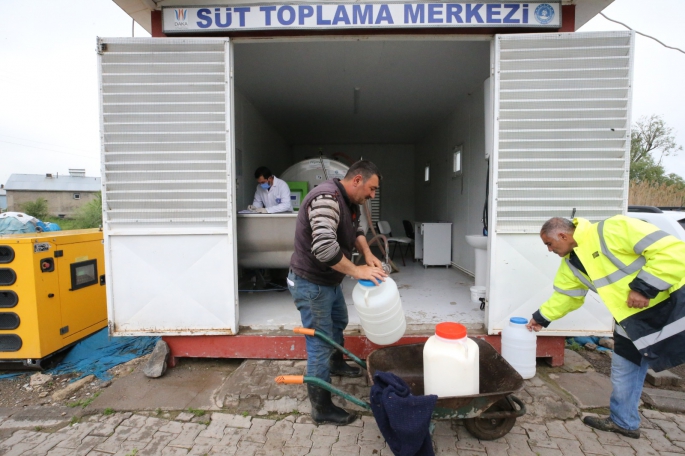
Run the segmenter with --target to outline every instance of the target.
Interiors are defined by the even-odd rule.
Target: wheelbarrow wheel
[[[493,419],[477,418],[465,419],[464,424],[467,429],[472,435],[481,440],[494,440],[503,436],[510,432],[516,421],[516,416],[511,417]],[[504,398],[492,405],[486,412],[513,411],[514,407]]]

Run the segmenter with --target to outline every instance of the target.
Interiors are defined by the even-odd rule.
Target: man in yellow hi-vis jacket
[[[615,216],[598,223],[593,223],[581,218],[574,219],[552,218],[543,225],[540,235],[548,250],[564,258],[554,279],[554,294],[535,313],[527,326],[529,330],[538,331],[582,305],[589,288],[598,293],[616,321],[614,334],[615,351],[612,361],[611,379],[613,388],[610,404],[611,415],[607,418],[585,417],[584,423],[596,429],[615,432],[634,438],[640,438],[640,418],[638,406],[645,377],[649,366],[657,372],[685,362],[685,243],[645,222],[624,216]]]

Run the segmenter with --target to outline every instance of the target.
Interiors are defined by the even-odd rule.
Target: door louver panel
[[[537,233],[544,222],[554,216],[569,217],[575,207],[577,216],[596,221],[624,212],[627,204],[627,181],[630,145],[631,51],[633,36],[631,32],[611,32],[607,33],[511,35],[497,37],[496,91],[495,95],[497,164],[496,175],[496,231],[504,233]]]
[[[179,39],[166,39],[164,44],[146,41],[108,39],[101,52],[103,160],[103,178],[106,208],[105,215],[110,227],[134,224],[140,226],[163,223],[182,224],[186,226],[209,223],[226,224],[229,219],[228,185],[230,168],[227,164],[226,89],[227,85],[225,40]]]

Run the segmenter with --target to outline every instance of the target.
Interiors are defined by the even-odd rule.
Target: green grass
[[[197,409],[189,408],[188,407],[188,412],[191,413],[197,417],[200,417],[205,415],[206,411]]]
[[[72,425],[76,424],[80,422],[80,417],[74,416],[73,416],[70,421],[70,425]]]
[[[90,397],[86,399],[82,399],[75,402],[68,403],[67,406],[72,408],[81,406],[83,408],[87,407],[89,405],[102,393],[98,392],[97,392]]]
[[[111,408],[107,408],[103,411],[103,415],[110,415],[114,414],[114,410]]]

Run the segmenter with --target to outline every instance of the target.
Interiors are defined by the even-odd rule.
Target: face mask
[[[268,183],[269,182],[264,182],[266,183],[261,183],[260,185],[263,189],[267,189],[267,191],[270,187]]]

